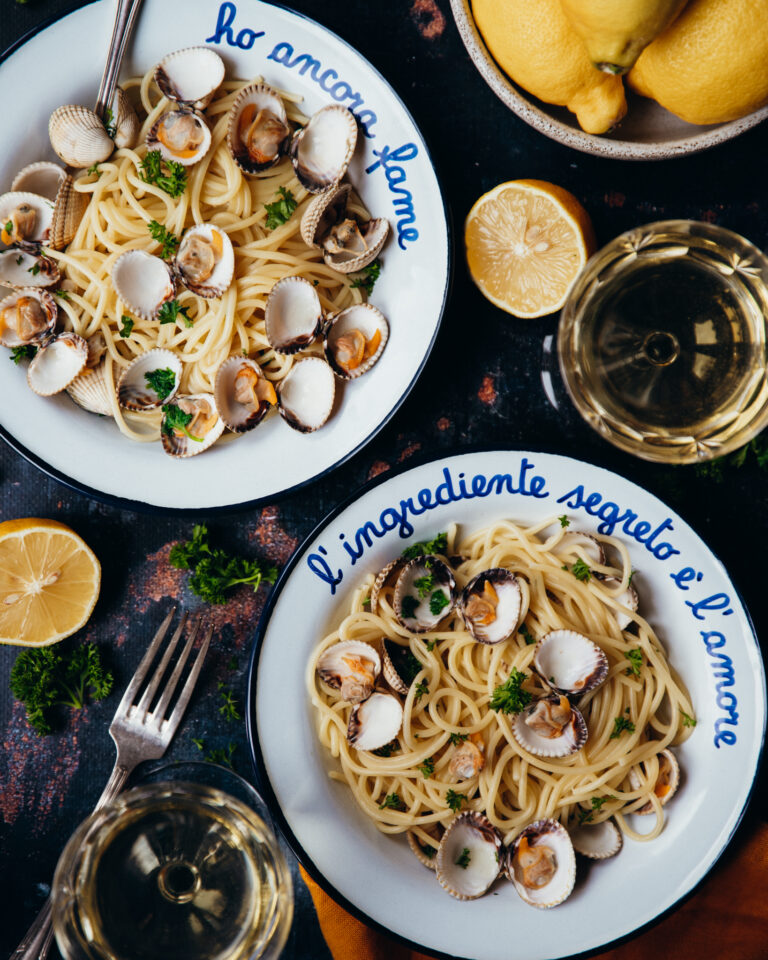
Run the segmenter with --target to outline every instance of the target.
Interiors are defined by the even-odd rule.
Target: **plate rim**
[[[433,334],[419,366],[410,382],[388,413],[361,442],[332,464],[308,478],[288,488],[250,500],[212,506],[178,508],[165,506],[142,500],[133,500],[98,490],[69,476],[26,448],[4,425],[0,424],[0,438],[13,450],[46,475],[69,489],[88,498],[116,508],[150,515],[157,514],[186,518],[240,512],[278,503],[310,485],[324,480],[370,444],[399,411],[420,379],[431,356],[445,317],[446,308],[453,285],[455,258],[454,224],[429,143],[407,104],[389,80],[361,53],[348,41],[315,19],[278,0],[257,0],[308,22],[330,36],[359,58],[387,88],[421,138],[427,161],[434,175],[446,225],[446,280]],[[76,0],[73,4],[37,24],[0,52],[0,65],[28,42],[63,19],[100,0]]]
[[[336,890],[306,852],[291,828],[278,802],[270,781],[257,733],[256,690],[261,649],[272,614],[283,588],[309,547],[325,528],[355,502],[391,479],[432,464],[441,463],[456,456],[511,453],[533,457],[544,455],[597,469],[636,486],[691,530],[701,541],[724,572],[743,608],[752,639],[761,654],[753,619],[741,593],[719,556],[689,522],[660,498],[631,479],[607,467],[558,452],[524,450],[495,443],[463,447],[447,456],[443,454],[415,457],[367,480],[343,499],[322,518],[296,548],[281,572],[265,603],[254,634],[248,659],[245,720],[246,736],[256,787],[264,799],[281,835],[298,861],[314,881],[331,899],[364,925],[413,950],[424,951],[440,960],[471,960],[442,952],[409,939],[377,922]],[[645,923],[622,936],[587,950],[569,955],[561,960],[587,960],[630,941],[656,926],[676,911],[698,891],[711,874],[739,831],[752,804],[756,788],[766,755],[766,734],[768,727],[768,687],[762,653],[759,658],[763,691],[764,719],[756,765],[745,800],[732,828],[709,867],[694,885],[668,907]]]
[[[768,104],[741,118],[713,125],[690,125],[694,132],[697,128],[705,131],[702,136],[691,135],[664,142],[655,141],[647,144],[621,139],[606,139],[570,126],[551,116],[535,102],[537,98],[525,91],[504,73],[489,50],[471,14],[470,0],[450,0],[451,12],[463,44],[474,66],[482,78],[504,105],[530,126],[559,144],[596,156],[632,161],[665,160],[691,155],[720,145],[755,127],[768,118]]]

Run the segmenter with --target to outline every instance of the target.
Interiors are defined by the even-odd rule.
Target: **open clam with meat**
[[[0,199],[0,314],[0,341],[19,363],[31,362],[29,384],[41,397],[64,391],[82,409],[108,417],[131,439],[156,439],[171,456],[186,458],[212,448],[219,438],[243,436],[268,419],[309,435],[327,423],[348,383],[372,371],[384,354],[389,336],[388,318],[367,300],[389,232],[389,222],[371,214],[346,175],[359,144],[357,120],[347,108],[331,102],[305,116],[297,97],[259,78],[243,83],[227,77],[224,61],[214,48],[195,46],[169,52],[146,77],[123,80],[104,119],[86,107],[64,104],[51,115],[47,130],[58,161],[42,160],[22,168]],[[94,359],[96,337],[102,348]]]

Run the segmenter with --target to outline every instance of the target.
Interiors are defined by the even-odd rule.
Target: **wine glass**
[[[620,235],[593,256],[577,278],[561,314],[558,335],[559,370],[571,399],[582,417],[604,437],[623,450],[649,460],[673,463],[690,463],[721,456],[746,443],[768,424],[768,389],[766,327],[768,312],[768,259],[759,249],[737,234],[718,226],[694,221],[668,221],[648,224]]]
[[[138,785],[118,796],[114,802],[89,816],[72,835],[58,862],[53,885],[53,924],[60,951],[69,960],[275,960],[287,941],[293,913],[293,892],[290,874],[279,848],[264,803],[253,788],[232,771],[210,763],[165,764],[141,776]]]

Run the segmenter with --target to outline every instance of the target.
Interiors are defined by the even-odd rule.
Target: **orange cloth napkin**
[[[735,840],[697,892],[671,915],[646,932],[625,944],[597,955],[594,960],[662,960],[671,956],[676,960],[768,960],[768,823],[742,825]],[[355,919],[329,898],[302,868],[302,875],[310,890],[318,915],[320,926],[334,960],[428,960],[427,956],[400,945]]]

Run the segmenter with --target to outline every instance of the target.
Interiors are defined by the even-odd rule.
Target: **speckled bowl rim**
[[[644,143],[629,140],[607,139],[580,131],[551,116],[524,95],[499,67],[488,50],[475,24],[471,11],[471,0],[450,0],[451,10],[464,45],[482,77],[503,103],[528,124],[550,138],[578,150],[594,155],[618,159],[639,160],[664,159],[696,153],[727,141],[752,128],[768,117],[768,105],[740,119],[709,127],[690,126],[693,133],[689,136],[662,142]]]

